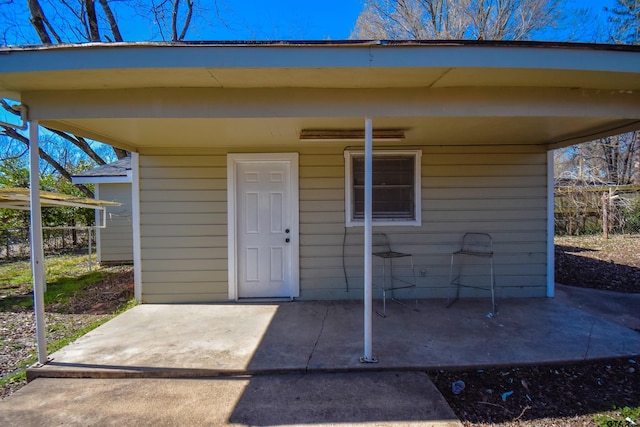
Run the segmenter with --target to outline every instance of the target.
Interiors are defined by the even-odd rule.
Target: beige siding
[[[226,300],[228,292],[227,275],[226,152],[211,153],[204,155],[185,155],[182,151],[163,155],[140,155],[141,246],[142,302],[162,303],[169,302],[202,302]]]
[[[105,263],[131,263],[133,258],[132,218],[131,215],[132,210],[131,183],[103,183],[99,185],[99,198],[104,200],[121,202],[121,206],[111,207],[107,207],[106,228],[100,229],[100,262]]]
[[[387,232],[395,249],[414,253],[419,297],[446,297],[447,291],[450,253],[457,249],[464,231],[490,232],[495,242],[495,271],[498,296],[544,296],[546,288],[546,152],[538,147],[514,146],[476,147],[422,147],[422,227],[377,227],[373,230]],[[169,152],[141,155],[142,256],[143,300],[149,302],[201,302],[227,299],[226,150],[200,150],[184,153]],[[324,146],[296,145],[270,151],[298,152],[300,165],[300,282],[302,299],[359,298],[362,294],[362,227],[345,228],[344,207],[344,147],[335,145]],[[470,265],[471,281],[486,281],[484,265]],[[410,270],[405,266],[397,264],[399,275],[408,275]],[[483,295],[473,290],[464,290],[464,295]]]
[[[448,288],[450,253],[456,250],[465,231],[489,232],[494,238],[496,284],[499,296],[544,296],[546,288],[546,151],[534,147],[503,146],[499,147],[422,147],[422,227],[375,227],[374,231],[387,233],[395,250],[413,253],[418,283],[418,295],[422,297],[446,297]],[[363,284],[362,245],[362,228],[344,228],[344,160],[341,150],[335,155],[314,156],[309,162],[307,156],[301,155],[301,268],[302,298],[360,298]],[[484,266],[469,266],[471,284],[488,282]],[[401,275],[409,275],[410,269],[399,263],[395,272]],[[374,285],[378,283],[380,263],[375,264]],[[463,295],[484,295],[472,289],[463,289]]]

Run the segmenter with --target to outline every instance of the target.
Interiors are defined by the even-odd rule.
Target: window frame
[[[422,150],[373,150],[373,157],[396,156],[412,156],[414,160],[414,218],[410,219],[398,218],[394,219],[390,218],[373,218],[373,224],[377,226],[422,226],[422,221],[421,214],[422,208],[421,185],[421,162]],[[353,157],[364,155],[364,150],[344,150],[345,164],[345,219],[347,227],[364,226],[364,220],[354,218],[354,211],[353,206],[354,200]]]

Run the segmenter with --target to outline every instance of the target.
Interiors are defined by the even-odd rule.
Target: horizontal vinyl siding
[[[374,232],[387,232],[394,249],[414,254],[419,297],[446,297],[448,288],[450,254],[459,248],[461,237],[466,231],[489,232],[494,240],[497,296],[545,296],[546,285],[546,152],[535,147],[497,146],[493,147],[422,147],[422,226],[374,227]],[[143,300],[147,302],[200,302],[224,300],[228,299],[226,191],[226,150],[188,153],[141,156],[141,203]],[[299,152],[300,242],[300,299],[361,298],[363,282],[362,227],[345,228],[343,146],[334,146],[300,145],[270,151]],[[468,266],[472,282],[486,280],[487,269],[472,259]],[[410,275],[408,266],[399,261],[396,270],[402,276]],[[380,261],[375,259],[374,286],[379,285]],[[485,295],[472,290],[462,290],[465,296]]]
[[[172,302],[179,303],[221,301],[228,299],[227,262],[227,236],[226,153],[222,152],[205,155],[186,155],[182,152],[163,155],[140,156],[140,177],[142,280],[142,302],[161,303]]]
[[[546,287],[546,151],[534,147],[503,146],[499,147],[422,147],[422,226],[374,227],[374,232],[386,232],[394,250],[413,254],[418,287],[417,295],[421,297],[446,297],[449,289],[450,254],[458,249],[464,231],[489,232],[494,241],[497,296],[544,296]],[[344,159],[342,151],[333,154],[323,153],[310,160],[301,154],[300,206],[301,234],[301,298],[361,298],[363,282],[363,242],[362,227],[344,228]],[[465,283],[482,285],[489,282],[486,259],[466,259],[465,271],[469,276]],[[411,277],[409,265],[404,259],[395,262],[396,275]],[[374,287],[380,289],[381,261],[374,257]],[[487,294],[473,289],[462,289],[462,296],[482,296]],[[398,296],[411,296],[405,291],[398,291]],[[379,296],[381,291],[374,289],[374,295]]]
[[[131,183],[103,183],[99,185],[99,198],[104,200],[121,202],[121,206],[107,207],[106,228],[100,229],[100,262],[106,263],[125,262],[129,263],[133,261],[133,253],[132,208]]]

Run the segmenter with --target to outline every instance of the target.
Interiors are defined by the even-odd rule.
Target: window
[[[404,150],[402,151],[374,151],[373,156],[372,179],[373,220],[376,225],[421,225],[421,191],[420,178],[421,150]],[[346,222],[347,226],[353,226],[364,225],[364,151],[345,151],[345,200]]]

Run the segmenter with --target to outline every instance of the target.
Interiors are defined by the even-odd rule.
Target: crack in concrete
[[[324,317],[323,317],[320,330],[317,337],[313,347],[308,357],[307,364],[306,362],[305,372],[308,372],[310,362],[317,347],[324,330],[325,324],[326,319],[327,321],[329,309],[331,304],[327,304]]]
[[[591,326],[588,337],[587,346],[586,350],[584,354],[584,360],[587,360],[591,345],[593,331],[595,324],[595,320],[594,320],[591,325]]]

